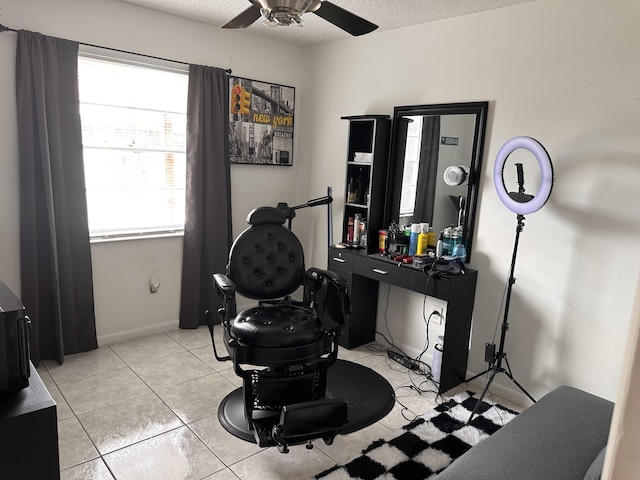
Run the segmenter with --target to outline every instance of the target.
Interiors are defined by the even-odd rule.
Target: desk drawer
[[[450,286],[451,284],[450,279],[432,277],[431,279],[428,275],[424,274],[413,276],[412,285],[411,289],[414,291],[447,301],[448,301],[450,292]]]
[[[354,259],[354,264],[353,269],[354,273],[360,275],[380,281],[393,284],[402,288],[411,289],[413,271],[408,268],[401,267],[394,263],[379,261],[366,257],[359,257]]]
[[[331,270],[338,269],[336,270],[352,271],[353,267],[353,259],[354,255],[350,252],[343,250],[335,248],[330,248],[328,258],[328,269]]]

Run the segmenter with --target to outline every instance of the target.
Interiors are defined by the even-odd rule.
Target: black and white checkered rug
[[[452,462],[473,446],[496,431],[516,416],[517,412],[487,401],[481,402],[470,424],[466,423],[477,401],[477,396],[472,392],[464,392],[454,397],[390,435],[388,439],[377,440],[363,450],[363,454],[342,466],[338,465],[315,476],[316,480],[346,480],[350,479],[367,480],[425,480],[432,479]]]

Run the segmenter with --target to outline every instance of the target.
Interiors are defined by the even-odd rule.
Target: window
[[[117,59],[101,57],[83,53],[79,58],[78,73],[84,161],[90,236],[94,238],[156,234],[182,231],[184,227],[186,167],[186,116],[188,72]]]

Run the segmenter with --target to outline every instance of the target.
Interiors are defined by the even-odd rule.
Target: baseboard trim
[[[176,329],[179,328],[179,320],[175,320],[132,329],[111,334],[103,335],[97,337],[98,346],[102,346],[133,338],[142,337]]]
[[[516,390],[502,385],[496,381],[493,381],[490,387],[490,392],[496,396],[504,399],[514,404],[515,405],[524,407],[532,404],[531,400],[519,390]],[[488,376],[484,375],[466,383],[473,386],[482,391],[486,385],[487,377]],[[477,374],[477,373],[467,371],[467,378],[471,378]],[[496,378],[500,378],[497,375]]]

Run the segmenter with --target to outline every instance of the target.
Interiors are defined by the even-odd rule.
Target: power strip
[[[403,355],[391,350],[387,350],[387,354],[389,358],[409,369],[413,370],[417,370],[418,366],[415,361]]]

